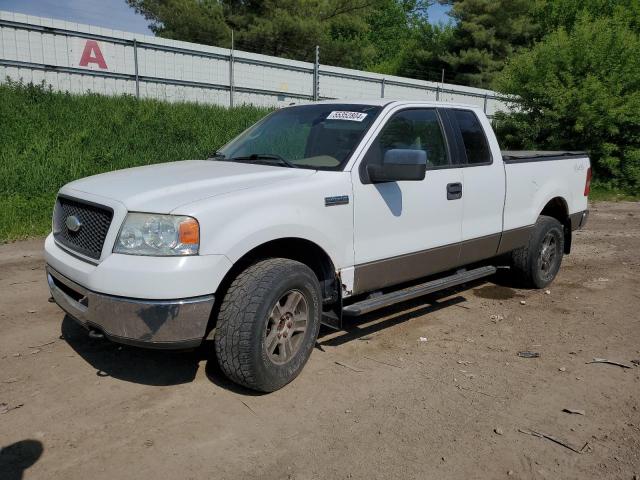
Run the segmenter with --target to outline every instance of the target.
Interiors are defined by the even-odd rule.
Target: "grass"
[[[42,86],[10,82],[0,86],[0,243],[48,233],[51,227],[51,213],[57,191],[63,185],[73,180],[95,174],[129,167],[178,160],[204,158],[267,113],[267,109],[245,106],[232,109],[188,103],[168,103],[152,100],[138,100],[130,96],[109,97],[96,95],[75,95],[53,92]]]
[[[589,196],[589,201],[640,201],[640,194],[627,192],[622,190],[608,188],[596,185],[591,188]]]

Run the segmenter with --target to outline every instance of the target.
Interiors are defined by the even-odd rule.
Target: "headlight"
[[[170,256],[197,255],[199,248],[199,225],[196,219],[187,216],[161,215],[142,213],[129,213],[126,218],[120,231],[113,250],[114,253],[156,256]]]

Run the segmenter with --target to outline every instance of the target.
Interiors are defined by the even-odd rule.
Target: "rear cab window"
[[[466,163],[469,165],[487,165],[492,163],[492,158],[485,132],[476,114],[470,110],[462,110],[456,109],[450,111],[452,116],[456,123],[460,134],[466,156]]]

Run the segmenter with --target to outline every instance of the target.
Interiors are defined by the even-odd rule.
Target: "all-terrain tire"
[[[524,287],[541,289],[545,287],[553,281],[559,270],[564,252],[564,232],[563,225],[555,218],[541,215],[537,220],[526,246],[517,249],[512,252],[512,265],[515,275]]]
[[[319,282],[313,271],[303,263],[287,259],[273,258],[260,261],[248,267],[235,278],[227,290],[220,307],[214,339],[217,360],[224,374],[233,381],[250,389],[266,392],[276,391],[295,379],[306,363],[315,344],[320,326],[322,300]],[[274,313],[286,308],[292,295],[299,299],[308,315],[306,330],[296,332],[296,348],[287,361],[287,351],[292,352],[291,346],[281,349],[281,345],[276,345],[276,352],[268,352],[267,344],[273,341],[271,334],[275,332],[290,333],[289,339],[293,343],[294,335],[293,330],[287,330],[287,326],[292,327],[293,321],[287,320],[286,313],[282,315],[283,321],[274,325]],[[302,307],[297,307],[296,318],[300,318]],[[277,355],[279,349],[282,353],[282,361]],[[277,342],[284,341],[284,338],[278,337]]]

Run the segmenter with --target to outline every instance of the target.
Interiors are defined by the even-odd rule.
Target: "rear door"
[[[354,165],[352,176],[354,203],[354,248],[355,252],[354,293],[359,293],[417,278],[450,268],[458,262],[463,208],[460,194],[456,193],[462,182],[462,170],[452,163],[451,149],[447,139],[441,115],[435,108],[402,108],[392,112],[389,119],[369,142],[362,160]],[[418,149],[426,152],[428,165],[425,179],[421,181],[405,181],[370,184],[362,183],[367,164],[382,161],[385,152],[391,148]]]
[[[485,131],[493,131],[486,117],[468,109],[446,109],[446,114],[452,126],[455,137],[457,154],[463,163],[462,174],[463,193],[462,202],[462,223],[460,264],[465,264],[494,256],[497,251],[502,231],[505,194],[505,173],[501,157],[495,158],[492,152],[500,152],[494,135],[487,136]]]

